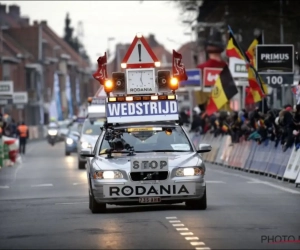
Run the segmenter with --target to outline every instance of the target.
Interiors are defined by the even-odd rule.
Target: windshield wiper
[[[139,153],[154,152],[190,152],[192,151],[182,150],[149,150],[145,151],[135,151],[135,153]]]

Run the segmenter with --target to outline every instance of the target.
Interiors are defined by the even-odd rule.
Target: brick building
[[[49,119],[49,107],[53,96],[54,74],[57,73],[59,78],[60,96],[64,118],[67,118],[69,113],[66,95],[66,80],[68,75],[70,79],[74,115],[76,114],[79,106],[85,102],[87,97],[93,95],[97,90],[99,85],[92,77],[92,72],[90,64],[48,26],[46,21],[36,22],[35,20],[31,26],[29,18],[21,16],[19,6],[15,5],[8,6],[0,4],[0,25],[1,29],[0,38],[0,81],[7,80],[13,81],[14,85],[14,91],[27,91],[29,100],[23,111],[19,111],[12,105],[8,105],[4,107],[7,112],[11,113],[15,119],[24,119],[27,124],[33,126],[37,127],[42,124],[47,123]]]

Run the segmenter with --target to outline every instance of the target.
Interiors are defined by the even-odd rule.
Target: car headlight
[[[81,142],[81,147],[84,149],[88,148],[92,148],[91,144],[90,144],[87,142]]]
[[[69,145],[73,144],[74,141],[72,140],[74,139],[68,138],[66,139],[66,143]]]
[[[95,171],[93,174],[93,179],[122,179],[123,177],[122,173],[119,171]]]
[[[58,134],[58,130],[48,130],[48,134],[51,136],[56,136]]]
[[[176,171],[176,176],[178,177],[195,176],[200,176],[205,174],[205,169],[201,167],[188,167],[184,168],[178,168]]]

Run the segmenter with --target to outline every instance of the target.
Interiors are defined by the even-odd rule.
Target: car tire
[[[66,151],[65,152],[65,156],[70,156],[71,153]]]
[[[204,194],[201,199],[196,200],[186,201],[186,206],[192,209],[201,210],[206,210],[207,208],[207,201],[206,190],[205,188]]]
[[[106,211],[106,204],[104,203],[97,203],[92,194],[89,194],[89,207],[91,211],[93,214],[98,213],[105,213]]]
[[[85,162],[79,161],[78,162],[78,169],[85,169]]]

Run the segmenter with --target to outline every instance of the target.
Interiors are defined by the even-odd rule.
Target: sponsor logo
[[[247,68],[245,64],[235,64],[234,67],[234,71],[237,73],[247,73],[247,71],[248,73]]]
[[[214,86],[215,82],[217,79],[222,70],[223,69],[217,68],[205,68],[204,71],[204,77],[203,75],[204,83],[204,87],[209,87]]]
[[[198,81],[202,79],[201,78],[200,75],[194,75],[192,76],[188,76],[188,80]]]
[[[266,61],[268,61],[270,63],[276,63],[289,60],[290,58],[289,54],[287,53],[262,53],[260,56],[261,60]]]
[[[174,185],[160,185],[156,186],[150,185],[152,186],[138,186],[130,187],[132,186],[116,187],[109,187],[109,196],[116,197],[123,196],[127,196],[127,197],[131,196],[156,195],[160,196],[169,195],[190,195],[190,193],[187,188],[183,185],[178,186]]]
[[[153,91],[152,88],[130,88],[130,92],[146,92]]]

